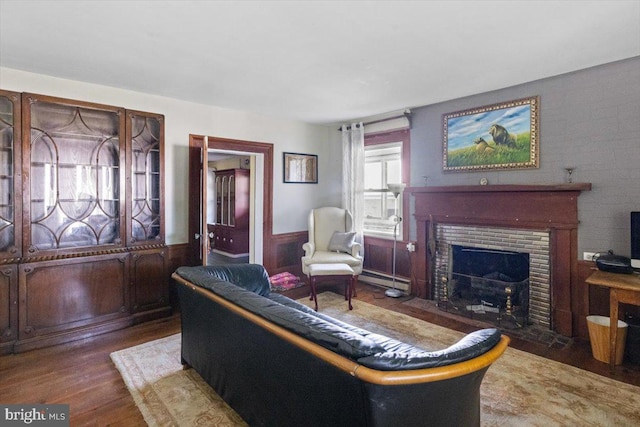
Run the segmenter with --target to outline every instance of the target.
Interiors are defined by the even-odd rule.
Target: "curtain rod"
[[[382,119],[375,120],[367,122],[362,123],[362,126],[375,124],[400,118],[406,118],[409,122],[409,127],[411,127],[411,118],[412,114],[410,110],[405,110],[402,115],[399,115]],[[342,126],[338,128],[338,131],[342,131],[343,126]],[[350,130],[351,126],[348,125],[346,129],[346,130]],[[359,125],[360,124],[355,125],[358,127]]]

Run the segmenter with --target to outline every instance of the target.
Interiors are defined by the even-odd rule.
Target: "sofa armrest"
[[[395,343],[390,340],[390,350],[358,359],[359,363],[370,368],[383,371],[390,371],[420,369],[432,368],[450,365],[467,361],[479,357],[493,348],[500,342],[502,336],[499,330],[495,328],[490,328],[475,331],[465,336],[457,342],[446,349],[428,352],[404,343]]]

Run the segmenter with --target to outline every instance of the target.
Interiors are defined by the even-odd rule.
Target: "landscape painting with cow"
[[[482,170],[491,169],[515,169],[539,167],[538,144],[539,97],[531,97],[518,100],[451,113],[443,115],[443,168],[445,172]]]

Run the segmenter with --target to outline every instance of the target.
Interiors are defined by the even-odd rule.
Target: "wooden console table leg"
[[[618,320],[618,298],[616,289],[610,289],[610,340],[609,344],[610,348],[610,370],[613,371],[615,370],[616,355],[617,333],[618,327],[617,328]]]

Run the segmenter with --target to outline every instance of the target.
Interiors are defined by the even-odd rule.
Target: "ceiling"
[[[16,1],[0,0],[0,66],[227,108],[320,124],[331,124],[439,102],[506,87],[640,55],[640,1],[352,1]]]

